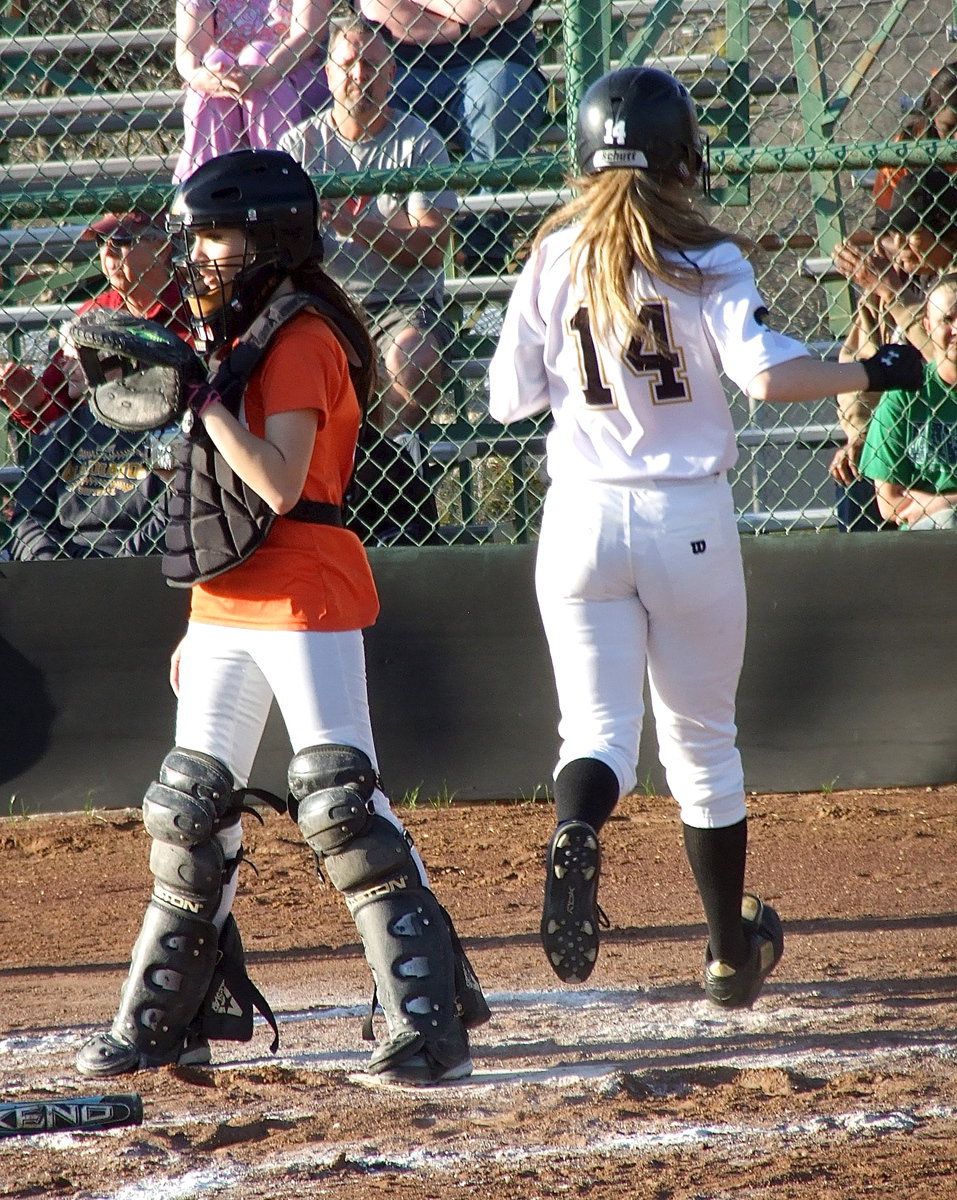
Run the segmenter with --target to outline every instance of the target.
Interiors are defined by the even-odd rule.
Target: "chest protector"
[[[236,474],[213,444],[203,424],[188,412],[184,422],[184,436],[178,449],[175,474],[171,491],[162,572],[171,587],[187,587],[213,578],[245,561],[263,543],[277,516],[265,501]],[[224,405],[237,417],[246,385],[279,329],[304,309],[315,312],[329,323],[348,355],[351,376],[364,416],[367,398],[362,387],[364,354],[368,366],[366,345],[357,322],[319,296],[294,291],[272,300],[210,378],[210,385],[218,391]],[[338,505],[301,498],[285,518],[320,524],[343,526],[343,513]]]

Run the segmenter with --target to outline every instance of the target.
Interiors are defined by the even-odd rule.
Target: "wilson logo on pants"
[[[706,540],[697,540],[690,543],[692,554],[696,555],[704,553],[706,549]]]

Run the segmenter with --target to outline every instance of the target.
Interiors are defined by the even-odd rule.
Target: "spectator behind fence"
[[[319,80],[318,71],[328,20],[331,0],[176,0],[176,67],[184,82],[184,144],[172,177],[175,184],[188,177],[198,166],[216,156],[242,148],[274,148],[282,135],[303,116],[303,96],[308,106]]]
[[[934,72],[916,110],[909,112],[894,141],[903,141],[929,139],[944,140],[953,138],[957,132],[957,61],[944,65]],[[906,168],[885,167],[878,168],[872,192],[876,206],[886,211],[892,206],[895,190],[907,174]],[[957,171],[957,163],[942,167],[950,173]]]
[[[442,357],[453,337],[445,321],[444,260],[451,236],[450,220],[457,203],[454,192],[412,192],[405,195],[384,194],[323,201],[325,269],[364,307],[384,368],[384,385],[370,419],[387,440],[375,438],[366,446],[357,466],[362,504],[358,522],[379,541],[426,541],[437,522],[434,499],[420,473],[414,432],[438,401],[443,373]],[[331,32],[327,70],[332,106],[304,122],[282,138],[279,146],[299,161],[311,175],[379,169],[418,168],[448,164],[448,155],[440,137],[415,115],[396,111],[388,104],[395,66],[390,48],[375,28],[358,17],[335,22]],[[385,503],[385,493],[369,475],[379,474],[397,503]]]
[[[122,433],[98,423],[83,402],[86,387],[66,323],[50,365],[39,381],[19,365],[12,372],[30,383],[15,395],[11,415],[34,434],[23,463],[23,475],[13,494],[9,551],[17,560],[128,556],[154,553],[166,525],[166,493],[171,463],[163,435]],[[96,309],[122,311],[161,322],[186,340],[191,340],[188,319],[171,273],[171,248],[161,216],[140,212],[106,214],[80,235],[98,242],[101,268],[111,287],[79,308],[80,313]]]
[[[538,0],[370,0],[357,0],[361,14],[381,27],[393,43],[398,69],[396,88],[400,100],[422,119],[434,126],[448,142],[459,145],[466,161],[489,162],[502,158],[523,158],[530,151],[545,119],[545,82],[537,66],[537,45],[531,13]],[[463,225],[463,248],[466,266],[502,270],[510,253],[504,227],[507,216],[498,212]]]
[[[98,423],[85,403],[72,410],[31,443],[21,482],[14,491],[10,528],[10,556],[19,561],[101,557],[128,557],[160,552],[167,518],[166,499],[171,462],[162,441],[154,434],[127,434]]]
[[[957,529],[957,361],[957,273],[943,276],[930,290],[922,323],[932,347],[933,361],[925,366],[923,390],[913,392],[894,390],[884,393],[870,422],[860,464],[861,474],[873,482],[881,517],[907,530]]]
[[[100,268],[109,286],[104,292],[78,306],[78,315],[97,308],[123,312],[157,321],[189,341],[189,319],[172,276],[171,247],[160,215],[137,210],[103,215],[82,233],[81,240],[97,242]],[[82,396],[82,381],[75,358],[60,345],[39,380],[27,366],[11,362],[0,363],[0,399],[8,407],[12,420],[26,432],[39,433],[76,406]]]
[[[876,238],[870,250],[845,242],[834,255],[838,268],[859,287],[861,293],[853,324],[841,352],[841,361],[852,361],[873,352],[882,342],[910,340],[930,359],[934,350],[921,321],[928,287],[957,260],[957,185],[947,173],[933,167],[920,173],[909,173],[898,183],[890,209],[880,215]],[[829,468],[838,485],[838,516],[842,529],[858,532],[872,531],[884,526],[870,482],[861,479],[858,467],[869,422],[880,397],[867,392],[838,397],[838,417],[847,440],[834,454]]]

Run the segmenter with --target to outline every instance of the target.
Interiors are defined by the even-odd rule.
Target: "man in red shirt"
[[[78,306],[78,314],[99,308],[120,311],[157,321],[186,340],[191,341],[189,318],[172,277],[171,262],[172,251],[161,216],[138,210],[105,214],[82,233],[81,240],[97,242],[101,270],[109,286],[104,292]],[[63,341],[39,379],[25,365],[7,361],[0,365],[0,400],[8,407],[11,419],[30,433],[40,433],[80,401],[84,384],[68,342]]]

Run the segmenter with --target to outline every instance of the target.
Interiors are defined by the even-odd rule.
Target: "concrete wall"
[[[739,693],[739,736],[749,789],[757,792],[940,783],[957,779],[957,533],[818,535],[745,539],[751,612],[746,662]],[[555,704],[548,660],[532,591],[533,546],[378,551],[372,554],[384,614],[366,636],[373,719],[385,785],[396,799],[411,791],[469,799],[527,797],[546,793],[557,743]],[[0,814],[136,805],[171,743],[174,700],[166,682],[168,655],[185,625],[186,596],[165,586],[156,560],[3,564],[0,582],[0,654],[5,708],[0,730]],[[252,783],[282,792],[289,749],[275,714],[268,727]],[[651,728],[645,728],[638,779],[664,791]]]

